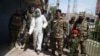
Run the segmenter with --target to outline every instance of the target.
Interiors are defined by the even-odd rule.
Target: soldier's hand
[[[47,36],[50,37],[50,32],[49,33],[48,31]]]
[[[27,37],[30,37],[31,35],[29,33]]]
[[[25,36],[27,37],[31,36],[30,35],[28,31],[25,31]]]
[[[30,34],[26,34],[26,39],[28,39],[32,36]]]
[[[20,37],[20,33],[18,33],[18,37]]]
[[[82,44],[84,46],[86,46],[86,41],[83,41]]]

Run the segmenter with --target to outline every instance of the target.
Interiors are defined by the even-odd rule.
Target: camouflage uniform
[[[25,48],[27,48],[27,44],[29,43],[32,43],[33,42],[32,35],[29,37],[27,33],[29,30],[30,25],[31,23],[32,17],[36,16],[35,15],[34,12],[29,12],[29,11],[28,9],[25,13],[25,22],[23,26],[24,31],[25,35],[24,38],[25,36],[25,41],[23,42],[27,43],[25,44]]]
[[[70,46],[69,44],[70,48],[70,54],[68,55],[73,56],[78,56],[79,51],[78,47],[79,48],[80,41],[78,33],[78,30],[74,29],[71,31],[71,35],[69,41]]]
[[[73,16],[69,22],[70,26],[69,25],[70,33],[72,33],[70,32],[74,29],[73,28],[75,21],[75,17]]]
[[[19,15],[16,14],[12,15],[9,21],[9,27],[8,25],[9,29],[10,37],[10,41],[13,48],[15,46],[15,42],[16,42],[18,38],[18,34],[22,25],[23,25],[23,19],[24,19],[23,15]]]
[[[51,48],[54,53],[56,49],[56,47],[57,47],[59,48],[57,49],[59,54],[62,54],[63,52],[63,41],[64,29],[66,32],[66,27],[64,19],[62,18],[58,19],[60,18],[56,18],[52,20],[51,23],[51,34],[50,38],[51,42],[50,40],[51,46]],[[58,45],[56,46],[56,42]]]
[[[33,11],[32,13],[27,10],[25,13],[25,17],[26,23],[26,28],[29,29],[32,18],[32,17],[36,16],[35,15]]]
[[[52,19],[53,21],[53,17],[48,16],[50,17],[48,21],[48,25],[45,30],[46,35],[44,37],[45,49],[46,50],[48,50],[50,47],[50,38],[51,28],[50,30],[51,26],[50,27],[51,23]]]
[[[66,39],[67,44],[67,48],[71,47],[70,46],[69,47],[70,43],[68,43],[69,39],[70,39],[71,33],[72,32],[75,21],[75,17],[73,16],[69,22],[68,21],[69,25],[68,28],[69,26],[69,32],[67,40]]]
[[[86,47],[85,43],[86,45],[86,41],[85,41],[88,36],[88,24],[85,18],[83,18],[82,22],[80,22],[82,23],[78,22],[79,18],[75,23],[74,28],[78,29],[79,31],[79,33],[81,37],[80,36],[81,44],[80,42],[81,48],[81,52],[82,54],[86,54],[86,50],[85,45]],[[82,17],[83,17],[85,16],[83,15],[79,15]]]
[[[79,41],[79,37],[72,37],[69,39],[70,47],[70,56],[74,56],[72,55],[78,56],[78,52],[79,52],[78,48],[80,40]]]

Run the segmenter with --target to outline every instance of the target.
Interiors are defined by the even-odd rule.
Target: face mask
[[[36,17],[39,17],[40,15],[39,11],[36,11],[35,13]]]

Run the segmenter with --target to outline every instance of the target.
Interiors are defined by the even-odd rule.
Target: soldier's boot
[[[52,50],[51,56],[56,56],[55,51],[56,50]]]
[[[21,49],[24,49],[25,45],[24,43],[21,47]]]
[[[86,42],[85,41],[81,41],[81,54],[87,55],[86,54]]]
[[[78,53],[76,53],[72,56],[79,56]]]
[[[15,47],[15,43],[11,43],[11,45],[10,49],[14,48]]]
[[[24,51],[26,51],[28,47],[28,41],[27,41],[24,46]]]
[[[45,47],[45,51],[48,51],[49,49],[48,43],[46,43]]]
[[[41,51],[39,50],[37,50],[36,54],[37,52],[37,55],[39,55]]]
[[[90,55],[85,54],[81,54],[81,56],[88,56]]]
[[[86,48],[84,46],[81,52],[81,55],[84,56],[89,56],[86,52]]]
[[[57,55],[60,56],[62,56],[62,54]]]
[[[50,48],[50,40],[48,40],[47,44],[46,42],[46,46],[45,50],[48,51]]]
[[[26,38],[25,41],[24,51],[26,51],[29,46],[29,35],[27,33],[25,37]]]
[[[44,50],[47,51],[48,51],[48,46],[45,46]]]

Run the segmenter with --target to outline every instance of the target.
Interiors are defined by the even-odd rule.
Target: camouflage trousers
[[[73,48],[70,48],[70,51],[69,56],[78,56],[79,50],[77,50],[73,45]]]
[[[24,45],[24,49],[25,51],[28,47],[32,47],[33,49],[33,33],[32,35],[28,35],[27,31],[28,33],[28,31],[27,29],[24,33],[24,37],[23,41]]]
[[[86,41],[85,40],[80,42],[81,50],[81,54],[86,54]]]
[[[80,42],[81,50],[81,54],[86,54],[86,39],[85,38],[87,37],[81,37],[83,38]]]
[[[52,51],[55,51],[57,48],[58,54],[63,54],[63,38],[50,38],[50,43]],[[56,45],[56,43],[57,43],[57,44]]]
[[[46,32],[44,32],[44,34],[42,46],[43,49],[46,50],[50,49],[50,33]]]
[[[11,30],[10,33],[11,37],[10,35],[10,42],[12,46],[13,47],[14,47],[16,42],[18,38],[18,35],[19,31],[17,30]]]

